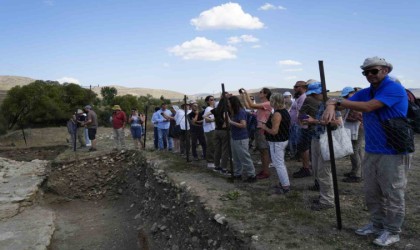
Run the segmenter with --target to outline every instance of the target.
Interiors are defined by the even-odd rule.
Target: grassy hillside
[[[26,85],[30,83],[35,81],[36,80],[28,77],[12,76],[0,76],[0,90],[8,90],[16,86],[21,85]]]

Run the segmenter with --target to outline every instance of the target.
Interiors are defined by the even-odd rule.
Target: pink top
[[[256,115],[257,113],[257,122],[258,120],[257,128],[261,128],[262,124],[262,122],[267,122],[269,118],[272,111],[272,108],[269,101],[265,101],[267,102],[260,103],[264,106],[262,108],[258,109]]]

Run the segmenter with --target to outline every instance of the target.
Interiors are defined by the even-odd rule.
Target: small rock
[[[157,231],[158,226],[156,222],[152,225],[152,226],[150,230],[152,233],[156,233]]]
[[[253,241],[258,241],[259,240],[259,236],[258,235],[254,235],[251,237]]]
[[[135,219],[139,219],[141,215],[141,213],[137,214],[134,218]]]
[[[225,217],[223,215],[217,214],[214,216],[214,219],[220,224],[224,224],[225,220]]]

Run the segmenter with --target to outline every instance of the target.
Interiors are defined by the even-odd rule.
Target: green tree
[[[104,106],[112,104],[113,100],[117,94],[117,89],[114,87],[110,87],[106,86],[101,88],[101,94],[103,98],[103,104]]]
[[[91,102],[91,98],[95,98],[96,95],[92,95],[89,90],[84,89],[77,85],[73,84],[66,84],[62,85],[54,81],[36,81],[24,86],[17,86],[9,90],[5,98],[1,107],[2,115],[6,121],[8,129],[11,129],[17,125],[24,126],[28,124],[47,125],[55,125],[64,123],[76,110]]]

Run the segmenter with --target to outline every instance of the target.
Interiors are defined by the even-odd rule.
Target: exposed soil
[[[53,239],[52,249],[134,249],[148,245],[152,249],[338,249],[375,249],[372,243],[373,237],[359,237],[354,234],[354,229],[366,223],[368,216],[363,200],[362,183],[342,183],[343,173],[350,169],[350,159],[337,160],[337,169],[343,227],[341,231],[337,229],[335,209],[318,212],[314,212],[309,209],[312,199],[317,198],[317,193],[307,189],[313,182],[313,178],[291,179],[292,191],[288,196],[271,195],[271,186],[278,181],[273,169],[271,178],[251,184],[240,182],[230,183],[226,177],[206,169],[204,161],[188,163],[179,156],[166,152],[145,151],[141,153],[130,151],[117,153],[109,150],[112,144],[109,139],[110,130],[100,128],[99,151],[90,154],[85,150],[74,152],[67,150],[56,157],[52,164],[49,180],[45,187],[48,192],[44,204],[54,209],[57,213],[57,231]],[[391,249],[420,249],[420,182],[419,157],[415,153],[409,175],[409,180],[406,196],[406,217],[400,242],[394,245]],[[22,148],[18,151],[9,152],[11,141],[3,141],[7,148],[7,152],[0,146],[0,155],[8,155],[19,160],[30,154],[39,159],[53,159],[54,153],[46,158],[44,150],[37,148]],[[287,166],[290,174],[298,169],[302,163],[289,160]],[[219,223],[214,220],[216,213],[224,216]],[[38,132],[32,129],[32,136],[35,137]],[[420,140],[417,136],[416,141],[417,150]],[[258,154],[252,155],[257,163]]]

